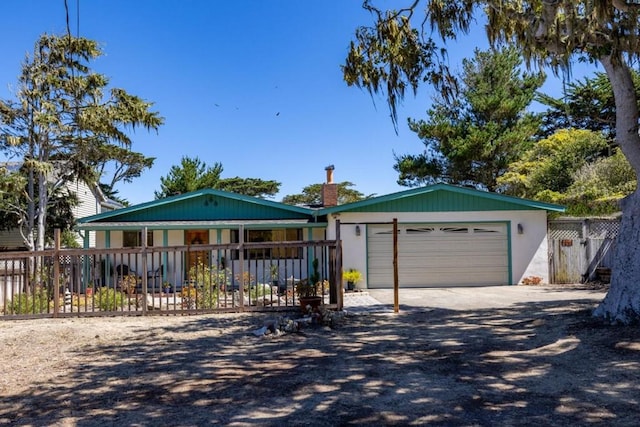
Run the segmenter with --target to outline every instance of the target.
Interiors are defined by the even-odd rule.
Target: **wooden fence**
[[[620,219],[614,219],[583,218],[584,219],[562,219],[549,221],[548,235],[550,268],[550,283],[560,284],[573,283],[584,283],[595,279],[608,280],[607,273],[611,269],[616,239],[620,229]]]
[[[323,285],[317,287],[322,303],[333,308],[342,309],[341,254],[339,240],[250,243],[107,249],[56,249],[41,251],[0,253],[0,319],[74,316],[180,314],[225,311],[268,311],[291,310],[300,306],[300,299],[296,291],[300,284],[314,277]]]

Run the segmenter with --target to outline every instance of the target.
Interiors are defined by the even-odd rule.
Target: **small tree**
[[[17,101],[0,101],[0,145],[10,156],[22,159],[26,182],[25,205],[19,223],[28,249],[40,249],[44,248],[47,213],[52,195],[66,184],[79,179],[93,185],[100,180],[100,165],[113,161],[126,163],[125,153],[129,152],[132,142],[125,131],[141,126],[148,130],[157,130],[164,120],[157,113],[150,111],[151,104],[118,88],[111,89],[108,96],[104,94],[109,82],[105,76],[91,71],[88,63],[102,55],[96,41],[68,36],[42,35],[36,43],[32,57],[27,57],[20,74]],[[125,180],[136,176],[136,172],[121,175]]]

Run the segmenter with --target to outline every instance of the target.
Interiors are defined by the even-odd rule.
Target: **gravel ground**
[[[519,425],[637,425],[640,400],[640,328],[601,325],[589,315],[596,302],[581,298],[522,302],[508,306],[467,310],[413,307],[394,315],[388,310],[355,310],[349,315],[337,316],[332,325],[308,326],[295,333],[257,337],[252,332],[272,319],[273,315],[251,313],[171,317],[126,317],[0,321],[0,424],[23,426],[102,426],[305,425],[464,425],[472,426]]]

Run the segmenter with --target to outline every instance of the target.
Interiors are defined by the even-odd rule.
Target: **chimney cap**
[[[326,167],[325,166],[325,170],[333,170],[335,169],[334,165],[330,165]]]

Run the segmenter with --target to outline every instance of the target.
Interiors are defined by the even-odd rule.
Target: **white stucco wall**
[[[511,252],[511,284],[519,284],[524,277],[535,276],[542,277],[544,284],[549,282],[547,238],[547,212],[542,210],[525,211],[454,212],[453,212],[442,212],[371,213],[341,213],[337,218],[341,223],[340,232],[343,245],[343,269],[355,268],[363,272],[364,280],[358,287],[366,287],[367,263],[367,224],[378,223],[391,223],[395,217],[400,224],[405,223],[493,222],[505,222],[510,224]],[[331,239],[335,238],[335,224],[336,218],[330,215],[328,219],[327,238]],[[523,234],[518,234],[518,224],[522,224]],[[360,226],[360,236],[356,236],[356,225]]]

